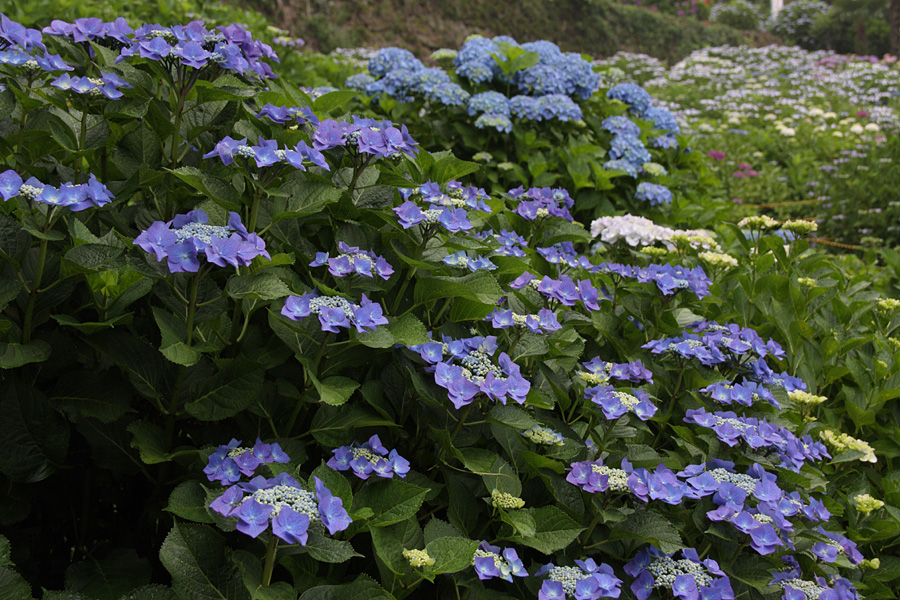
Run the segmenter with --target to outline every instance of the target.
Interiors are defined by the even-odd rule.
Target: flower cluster
[[[787,571],[776,573],[769,585],[776,585],[784,590],[782,600],[861,600],[852,583],[843,577],[835,576],[829,587],[825,577],[815,576],[815,581],[801,579],[801,573],[797,561],[793,557],[788,556],[781,558],[793,568]]]
[[[470,404],[478,393],[482,393],[492,400],[505,404],[508,398],[522,405],[532,385],[521,374],[520,369],[505,352],[501,352],[496,363],[491,358],[498,348],[496,336],[478,337],[456,340],[445,337],[443,343],[433,342],[409,347],[431,366],[425,370],[433,371],[436,384],[447,390],[449,399],[457,409]]]
[[[259,169],[280,163],[284,163],[300,170],[306,170],[304,160],[327,170],[331,169],[320,151],[301,140],[292,148],[279,148],[277,142],[260,137],[257,145],[248,145],[246,137],[239,140],[226,136],[216,144],[213,150],[203,155],[203,159],[218,156],[224,165],[231,165],[236,157],[246,161],[253,160]]]
[[[509,582],[513,581],[512,577],[526,577],[528,574],[522,562],[513,548],[502,549],[483,541],[475,551],[472,563],[475,569],[476,574],[480,580],[486,580],[494,578],[500,578]]]
[[[673,194],[668,188],[662,185],[646,182],[642,182],[638,184],[635,196],[637,200],[650,203],[650,205],[667,204],[672,202]]]
[[[461,267],[473,272],[480,270],[493,270],[498,267],[488,259],[480,256],[473,258],[469,257],[465,251],[459,251],[454,253],[449,254],[442,259],[443,263],[450,266]]]
[[[319,522],[332,535],[347,528],[352,522],[340,498],[334,496],[318,477],[313,477],[315,492],[308,491],[295,479],[286,473],[281,474],[269,480],[259,475],[246,483],[239,483],[232,486],[210,504],[211,509],[223,516],[237,518],[236,527],[238,531],[255,538],[271,526],[272,534],[287,543],[306,545],[310,527]]]
[[[208,217],[204,211],[197,209],[183,215],[178,215],[170,222],[156,221],[136,238],[133,243],[149,253],[155,253],[158,262],[165,258],[170,272],[197,272],[200,266],[199,253],[204,253],[208,262],[223,267],[230,265],[237,267],[249,265],[256,256],[270,257],[265,247],[265,242],[255,233],[248,232],[237,213],[230,211],[227,224],[223,226],[208,225]]]
[[[630,493],[642,501],[659,500],[672,505],[680,504],[688,491],[685,486],[670,469],[660,464],[654,472],[643,468],[635,469],[629,461],[623,458],[620,469],[606,466],[601,458],[595,461],[584,461],[571,464],[571,469],[566,479],[570,483],[579,487],[589,493]]]
[[[717,243],[709,232],[702,230],[675,230],[657,225],[647,218],[630,215],[620,216],[606,216],[600,217],[591,223],[591,235],[605,243],[612,244],[622,239],[630,246],[649,246],[658,242],[673,251],[676,247],[672,239],[677,236],[685,236],[691,240],[690,247],[710,249],[719,247]]]
[[[318,267],[327,264],[329,272],[335,277],[344,277],[348,275],[356,274],[367,277],[373,277],[373,272],[384,280],[388,280],[394,271],[392,267],[383,257],[375,255],[373,251],[361,251],[359,247],[350,246],[342,241],[338,243],[339,255],[333,258],[324,252],[317,252],[315,260],[310,263],[309,267]]]
[[[184,26],[165,27],[158,25],[145,25],[135,30],[130,38],[115,38],[118,43],[126,40],[116,63],[134,57],[183,65],[195,69],[217,66],[222,69],[234,71],[242,75],[252,72],[263,78],[275,78],[272,68],[261,59],[266,58],[279,63],[278,56],[269,45],[254,39],[248,31],[236,23],[210,31],[205,28],[202,21],[194,21]],[[106,33],[106,40],[111,36]]]
[[[780,405],[771,392],[760,384],[750,381],[742,383],[717,382],[699,390],[710,395],[713,400],[725,405],[738,404],[749,406],[759,401],[765,400],[775,407],[780,409]]]
[[[635,170],[640,169],[645,163],[649,163],[652,157],[642,142],[638,137],[623,135],[617,135],[612,138],[609,153],[610,157],[615,161],[627,163]]]
[[[553,42],[543,41],[520,44],[508,36],[496,37],[492,39],[476,36],[468,39],[462,46],[454,60],[458,75],[476,84],[484,83],[494,80],[506,83],[506,78],[493,56],[503,56],[500,44],[506,44],[539,54],[538,64],[514,73],[509,83],[525,94],[532,96],[542,96],[558,94],[585,99],[592,95],[599,85],[600,75],[593,72],[590,64],[575,53],[563,53]]]
[[[503,229],[499,234],[492,230],[488,230],[473,234],[473,238],[484,241],[491,238],[501,245],[493,251],[495,255],[503,256],[526,257],[525,248],[529,247],[525,238],[515,232]]]
[[[868,515],[874,511],[881,509],[885,505],[884,501],[876,499],[869,494],[860,494],[852,497],[855,509],[864,515]]]
[[[71,76],[66,72],[49,83],[61,91],[71,90],[76,93],[98,97],[103,96],[109,99],[116,99],[124,96],[119,88],[129,88],[133,87],[124,80],[113,73],[100,72],[100,77],[96,78],[84,76],[84,77]]]
[[[410,566],[418,568],[432,566],[435,564],[435,559],[431,557],[425,550],[413,549],[412,550],[404,549],[402,553],[403,557],[409,561]]]
[[[341,122],[330,119],[322,120],[312,136],[312,144],[315,149],[321,151],[342,147],[354,152],[371,155],[377,158],[399,158],[404,155],[415,156],[418,151],[418,145],[409,134],[404,124],[398,129],[391,122],[353,116],[353,123]]]
[[[782,461],[781,466],[798,472],[806,461],[820,460],[831,457],[823,444],[815,441],[809,435],[799,438],[784,427],[771,424],[764,420],[750,417],[740,417],[733,412],[723,412],[707,413],[704,408],[687,410],[684,421],[714,430],[719,440],[732,447],[742,440],[752,449],[769,448],[774,450]]]
[[[770,368],[763,358],[749,364],[750,372],[747,377],[756,382],[781,387],[789,394],[796,391],[806,391],[807,387],[805,383],[799,378],[788,374],[784,372],[777,374]]]
[[[218,481],[223,485],[233,484],[240,480],[241,475],[252,477],[256,469],[262,464],[275,463],[289,463],[289,458],[277,443],[269,444],[263,443],[258,439],[252,448],[241,447],[239,440],[233,439],[226,445],[221,445],[209,457],[207,466],[203,470],[210,481]]]
[[[311,315],[317,315],[320,322],[322,331],[338,333],[340,328],[349,328],[353,325],[358,332],[374,331],[378,325],[385,325],[389,322],[383,315],[383,310],[379,303],[370,301],[363,293],[359,305],[339,296],[320,296],[315,292],[304,294],[300,296],[288,296],[280,314],[292,320],[298,321]]]
[[[548,309],[540,309],[537,314],[519,314],[509,310],[497,309],[485,318],[485,320],[490,320],[492,325],[496,329],[504,329],[512,327],[522,327],[526,328],[533,333],[548,333],[558,330],[562,327],[558,321],[556,313]]]
[[[508,191],[509,196],[520,200],[514,211],[519,215],[528,220],[534,220],[539,218],[552,216],[562,218],[569,221],[574,220],[569,211],[574,205],[574,201],[566,190],[561,188],[554,189],[549,187],[524,189],[524,186]]]
[[[669,589],[675,597],[684,600],[734,600],[734,594],[729,579],[714,560],[708,559],[701,561],[696,550],[691,548],[682,549],[680,559],[675,559],[674,554],[668,555],[653,546],[642,550],[624,568],[627,573],[636,578],[630,588],[638,600],[646,600],[655,588]]]
[[[333,456],[325,463],[330,467],[338,471],[346,471],[351,470],[358,478],[366,480],[373,474],[383,478],[392,478],[395,474],[403,479],[409,471],[409,461],[399,455],[396,449],[389,451],[382,445],[379,436],[375,433],[367,442],[360,444],[354,441],[350,446],[342,446],[333,450]]]
[[[579,600],[597,600],[601,598],[618,598],[621,593],[621,580],[616,577],[611,567],[605,563],[597,564],[591,557],[586,560],[575,560],[576,566],[557,566],[552,563],[548,563],[535,572],[535,576],[545,578],[539,591],[538,600],[562,600],[569,597]]]
[[[501,492],[494,488],[491,493],[491,503],[493,507],[508,510],[517,510],[523,508],[525,504],[524,500],[509,493]]]
[[[275,123],[282,124],[292,123],[293,125],[309,123],[317,127],[320,121],[308,106],[302,107],[298,107],[276,106],[270,103],[266,103],[255,116],[258,118],[266,118]]]
[[[844,555],[851,564],[856,565],[860,564],[864,558],[857,548],[857,544],[842,535],[826,531],[822,527],[818,527],[816,532],[828,539],[824,542],[820,541],[813,545],[811,552],[825,562],[832,563],[836,561],[838,555]]]
[[[616,136],[621,136],[638,137],[640,134],[640,127],[625,116],[611,116],[602,121],[601,128],[611,133]]]
[[[591,263],[588,257],[577,253],[572,242],[561,242],[552,246],[544,247],[538,247],[537,252],[542,256],[551,264],[561,264],[573,269],[578,268],[586,270],[590,272],[597,272],[599,267]]]
[[[692,325],[689,330],[679,336],[652,341],[642,346],[655,354],[671,352],[683,357],[697,359],[707,367],[726,362],[738,364],[738,358],[748,355],[754,355],[762,359],[769,354],[779,358],[785,355],[780,345],[773,340],[764,341],[754,330],[733,324],[723,326],[713,322],[701,321]]]
[[[446,192],[436,183],[430,182],[415,188],[400,188],[399,193],[405,201],[399,206],[393,209],[397,215],[402,228],[407,229],[421,223],[428,225],[439,225],[450,232],[467,231],[474,228],[468,216],[471,210],[490,213],[492,209],[484,202],[490,198],[483,189],[472,186],[463,186],[459,181],[451,181],[445,186]],[[422,209],[416,202],[424,203],[428,208]]]
[[[521,435],[533,443],[540,445],[548,445],[563,446],[565,442],[563,436],[558,432],[548,428],[536,425],[529,429],[521,432]]]
[[[682,289],[690,289],[699,299],[709,295],[709,287],[712,283],[701,267],[688,268],[680,265],[665,264],[665,265],[652,264],[646,267],[640,267],[611,263],[603,263],[597,266],[597,271],[624,278],[632,278],[642,283],[653,282],[662,294],[670,295]]]
[[[631,393],[616,389],[611,386],[594,386],[585,389],[585,398],[600,406],[605,417],[610,420],[615,420],[630,412],[642,420],[645,421],[653,416],[657,410],[656,406],[650,402],[648,394],[642,390],[632,388]]]
[[[877,458],[871,445],[864,441],[853,437],[847,434],[825,429],[818,434],[820,438],[837,452],[842,452],[852,450],[862,453],[863,457],[859,461],[877,463]]]
[[[576,376],[588,383],[594,385],[605,385],[612,379],[637,383],[643,381],[653,383],[652,374],[643,364],[640,360],[633,361],[626,363],[611,363],[596,357],[591,360],[582,364],[588,371],[578,371]]]
[[[528,286],[538,291],[547,298],[558,302],[565,306],[574,306],[577,300],[582,302],[587,309],[591,311],[599,310],[599,293],[589,280],[581,280],[576,283],[570,276],[563,274],[557,279],[553,279],[546,275],[540,280],[533,274],[525,272],[509,284],[512,289],[521,289]]]
[[[0,196],[5,201],[20,196],[26,199],[52,206],[64,207],[74,212],[79,211],[92,207],[100,207],[112,201],[113,197],[105,185],[99,182],[94,175],[90,174],[88,183],[82,184],[66,183],[57,188],[43,183],[32,177],[23,183],[22,179],[14,170],[8,170],[0,174]]]

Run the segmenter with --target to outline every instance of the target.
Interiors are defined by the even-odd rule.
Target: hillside
[[[725,26],[707,25],[690,18],[679,18],[605,0],[279,0],[276,4],[266,0],[254,0],[253,7],[267,14],[273,22],[303,38],[314,48],[326,52],[338,47],[377,46],[395,45],[408,48],[421,55],[442,47],[458,48],[467,35],[478,33],[488,36],[504,34],[523,40],[546,39],[557,43],[566,50],[587,53],[597,57],[611,55],[620,50],[642,52],[666,60],[678,60],[697,48],[715,45],[753,43],[745,34]]]

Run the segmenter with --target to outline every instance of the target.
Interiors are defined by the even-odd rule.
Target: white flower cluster
[[[591,223],[591,235],[605,243],[612,244],[623,239],[629,246],[649,246],[658,242],[670,249],[676,249],[672,239],[677,236],[685,236],[689,239],[692,248],[714,249],[719,247],[717,243],[710,232],[703,230],[678,230],[657,225],[652,221],[646,218],[629,214],[622,216],[606,216],[598,218]]]

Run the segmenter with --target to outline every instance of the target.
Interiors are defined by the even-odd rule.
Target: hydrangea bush
[[[900,452],[891,415],[898,385],[896,299],[880,298],[805,241],[813,226],[758,217],[708,230],[677,229],[634,215],[603,215],[555,181],[486,189],[470,176],[479,167],[427,142],[402,121],[345,112],[355,92],[305,93],[299,83],[277,79],[276,55],[242,26],[141,26],[87,19],[30,30],[2,16],[0,113],[2,294],[0,432],[8,441],[0,455],[0,597],[85,599],[566,598],[668,597],[733,600],[744,595],[849,600],[895,594],[898,487],[890,469]],[[628,118],[599,123],[626,164],[648,151],[642,140],[655,122],[654,139],[673,122],[639,86],[623,86],[587,98]],[[611,193],[605,202],[638,212],[665,202],[661,190],[645,186],[638,201]],[[531,92],[550,82],[527,68],[503,70],[510,84]],[[52,85],[63,72],[88,91]],[[374,72],[385,78],[395,65],[379,55]],[[473,61],[469,75],[480,78],[492,63]],[[594,218],[590,231],[574,219],[579,213]],[[498,40],[512,62],[518,45]]]

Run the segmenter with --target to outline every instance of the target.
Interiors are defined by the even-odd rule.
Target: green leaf
[[[7,600],[32,600],[32,594],[31,587],[28,582],[12,569],[5,566],[0,566],[0,598]]]
[[[103,600],[116,600],[121,596],[135,588],[149,583],[151,572],[150,562],[138,556],[135,550],[128,548],[121,548],[113,551],[100,560],[92,558],[72,565],[66,571],[66,589],[85,594],[92,598]]]
[[[464,161],[448,153],[437,160],[432,168],[427,173],[429,180],[442,185],[452,180],[456,180],[466,175],[476,172],[481,168],[479,164],[471,162]]]
[[[69,425],[53,408],[47,399],[29,384],[10,382],[5,386],[0,394],[0,437],[4,442],[0,447],[0,471],[13,481],[27,483],[34,483],[44,480],[54,472],[57,465],[64,464],[69,444],[70,432]]]
[[[389,318],[388,325],[378,327],[375,331],[357,334],[357,338],[363,345],[374,348],[391,348],[394,344],[411,345],[426,343],[431,340],[427,337],[427,330],[420,320],[412,314],[406,314],[398,318]]]
[[[15,566],[11,559],[11,547],[8,539],[4,536],[0,534],[0,566]]]
[[[495,404],[488,413],[488,419],[508,426],[518,430],[526,430],[531,428],[538,423],[529,411],[510,405]]]
[[[445,537],[462,537],[462,536],[457,529],[448,523],[436,517],[432,517],[424,529],[425,542],[427,543],[438,538]]]
[[[179,600],[174,591],[170,588],[157,584],[150,584],[134,590],[118,600]]]
[[[501,520],[513,527],[515,534],[524,537],[534,537],[536,534],[536,524],[533,516],[528,512],[520,510],[499,510]]]
[[[200,359],[201,353],[190,347],[183,341],[186,337],[185,325],[174,315],[159,307],[153,307],[152,309],[155,320],[160,330],[161,336],[160,352],[170,361],[183,366],[192,366]]]
[[[124,264],[121,258],[125,249],[121,247],[99,244],[83,244],[74,247],[63,256],[62,260],[65,270],[70,273],[85,273],[112,270]]]
[[[214,523],[214,520],[207,511],[207,490],[197,481],[185,481],[178,485],[171,493],[165,510],[187,520],[203,523]]]
[[[651,510],[630,514],[623,522],[619,523],[611,531],[608,539],[612,540],[627,539],[653,544],[665,553],[670,554],[685,547],[677,528],[661,514]]]
[[[134,421],[128,425],[127,429],[132,435],[131,447],[135,448],[139,451],[141,460],[146,464],[155,464],[169,461],[168,445],[166,440],[166,436],[162,428],[152,423],[141,421]]]
[[[459,452],[463,462],[467,469],[473,473],[481,475],[488,493],[495,489],[517,496],[521,494],[522,486],[515,472],[507,462],[492,452],[477,448],[460,448]]]
[[[455,573],[471,566],[475,550],[481,542],[461,537],[453,537],[441,537],[433,540],[426,545],[425,549],[429,556],[435,560],[435,564],[426,568],[426,572],[433,574]]]
[[[320,444],[331,447],[342,445],[351,441],[353,437],[353,430],[362,427],[399,427],[393,421],[387,420],[367,407],[356,403],[347,406],[337,407],[326,405],[321,405],[312,420],[309,431]]]
[[[231,558],[223,537],[207,526],[186,524],[176,521],[162,545],[160,552],[160,560],[172,577],[173,587],[179,596],[193,600],[250,600],[250,596],[243,584],[239,571]]]
[[[234,187],[226,181],[203,172],[193,167],[186,166],[170,171],[177,177],[190,185],[203,194],[214,200],[226,209],[234,211],[241,210],[240,197]]]
[[[265,270],[249,275],[234,275],[228,281],[225,288],[227,294],[234,299],[252,298],[267,301],[282,298],[290,295],[291,291],[287,284],[270,271]]]
[[[347,402],[357,388],[359,388],[359,383],[348,378],[340,376],[331,376],[321,381],[311,376],[314,385],[320,396],[319,400],[323,403],[334,406],[339,406]]]
[[[422,504],[429,489],[410,484],[397,479],[389,479],[368,483],[355,497],[353,506],[355,512],[363,507],[370,507],[376,514],[366,523],[371,527],[383,527],[403,521],[415,515]]]
[[[339,202],[342,192],[329,183],[317,181],[310,181],[298,178],[290,180],[278,190],[271,193],[276,197],[274,204],[275,212],[273,223],[284,219],[301,217],[320,213],[326,206]]]
[[[309,480],[310,486],[313,487],[314,483],[313,477],[318,477],[333,495],[341,499],[345,508],[350,508],[353,504],[353,496],[350,484],[344,476],[339,472],[327,466],[324,461],[312,473]]]
[[[255,398],[261,394],[263,386],[263,378],[262,365],[238,358],[222,365],[222,369],[210,377],[201,381],[198,386],[190,391],[190,397],[194,399],[186,403],[185,408],[192,416],[204,421],[216,421],[232,417],[248,407]]]
[[[548,506],[535,509],[523,509],[519,511],[530,515],[535,521],[535,535],[530,537],[520,536],[513,536],[510,540],[526,545],[548,555],[563,549],[571,543],[584,529],[561,510],[553,506]]]
[[[46,361],[50,357],[51,351],[51,345],[42,340],[32,340],[26,344],[12,343],[0,343],[0,368],[5,369],[11,369],[20,367],[26,364],[42,362]]]
[[[364,574],[358,577],[354,582],[338,585],[325,585],[313,587],[302,594],[299,600],[392,600],[393,596],[384,591],[375,581]]]
[[[397,575],[403,575],[409,573],[411,569],[407,559],[401,555],[404,549],[420,548],[424,543],[423,532],[414,518],[391,526],[376,528],[370,530],[373,546],[378,559],[392,572]]]
[[[501,288],[493,276],[484,271],[479,271],[462,277],[438,276],[418,279],[415,288],[415,298],[417,305],[433,300],[452,298],[467,298],[484,304],[495,305],[503,295]]]
[[[347,541],[337,540],[321,533],[315,530],[311,529],[308,535],[308,539],[305,548],[312,558],[319,561],[329,563],[342,563],[354,557],[363,556],[355,552],[351,544]]]
[[[112,423],[129,412],[134,412],[130,405],[128,389],[123,380],[107,372],[101,375],[88,372],[72,370],[72,377],[58,383],[50,399],[53,405],[67,414],[71,420],[76,421],[91,417],[105,423]]]
[[[315,99],[312,104],[312,110],[316,113],[330,113],[342,107],[358,96],[357,92],[344,90],[342,91],[335,91],[324,94]]]
[[[0,212],[0,252],[15,262],[20,262],[26,255],[31,245],[31,236],[25,231],[17,220]]]

